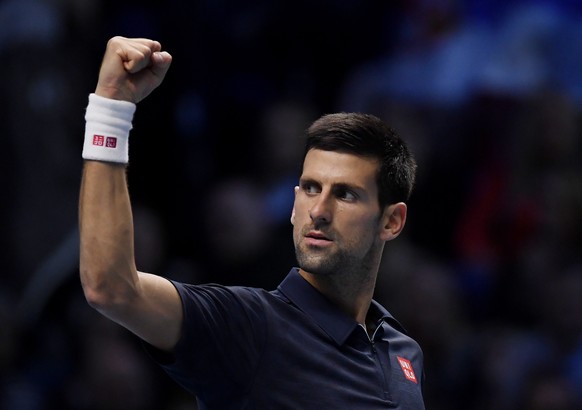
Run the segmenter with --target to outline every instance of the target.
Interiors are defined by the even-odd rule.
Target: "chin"
[[[311,274],[316,275],[328,276],[332,274],[337,271],[336,265],[328,260],[321,260],[320,258],[298,257],[298,264],[301,269]]]
[[[341,253],[333,252],[329,250],[323,250],[320,252],[298,247],[296,247],[296,259],[300,268],[305,271],[314,275],[323,275],[327,276],[332,275],[344,266],[344,259]]]

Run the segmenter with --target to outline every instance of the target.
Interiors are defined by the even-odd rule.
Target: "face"
[[[309,273],[327,275],[342,271],[346,272],[355,269],[371,269],[379,262],[384,242],[382,235],[385,220],[379,207],[376,175],[379,165],[378,161],[349,154],[313,149],[306,154],[299,186],[295,188],[295,200],[292,217],[293,231],[297,260],[300,268]]]

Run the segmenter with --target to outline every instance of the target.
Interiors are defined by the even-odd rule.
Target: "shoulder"
[[[284,310],[289,303],[280,292],[251,287],[239,286],[227,286],[216,284],[208,284],[196,285],[177,282],[173,282],[181,298],[186,322],[194,318],[227,316],[231,321],[240,318],[247,320],[267,320],[268,316],[276,315],[281,306]]]
[[[240,303],[244,304],[263,303],[269,303],[273,298],[270,292],[263,289],[243,286],[226,286],[212,283],[206,284],[190,284],[178,282],[172,282],[178,291],[182,299],[183,303],[229,303]]]

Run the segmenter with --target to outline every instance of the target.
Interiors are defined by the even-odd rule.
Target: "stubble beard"
[[[339,272],[347,267],[349,259],[345,253],[340,251],[332,252],[330,253],[324,250],[305,250],[300,245],[295,248],[296,257],[299,267],[303,270],[316,275],[330,276]]]
[[[372,245],[362,254],[358,255],[352,253],[347,249],[336,246],[335,249],[323,249],[311,248],[300,242],[295,244],[295,254],[298,265],[301,269],[314,275],[342,277],[363,279],[368,277],[371,271],[378,268],[374,263],[376,259],[376,253]]]

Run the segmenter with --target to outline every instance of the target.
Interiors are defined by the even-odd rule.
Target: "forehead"
[[[363,188],[376,189],[376,177],[379,166],[379,161],[375,159],[341,152],[312,149],[306,154],[303,166],[302,179],[314,179],[322,182],[335,183],[341,183],[362,186]]]

